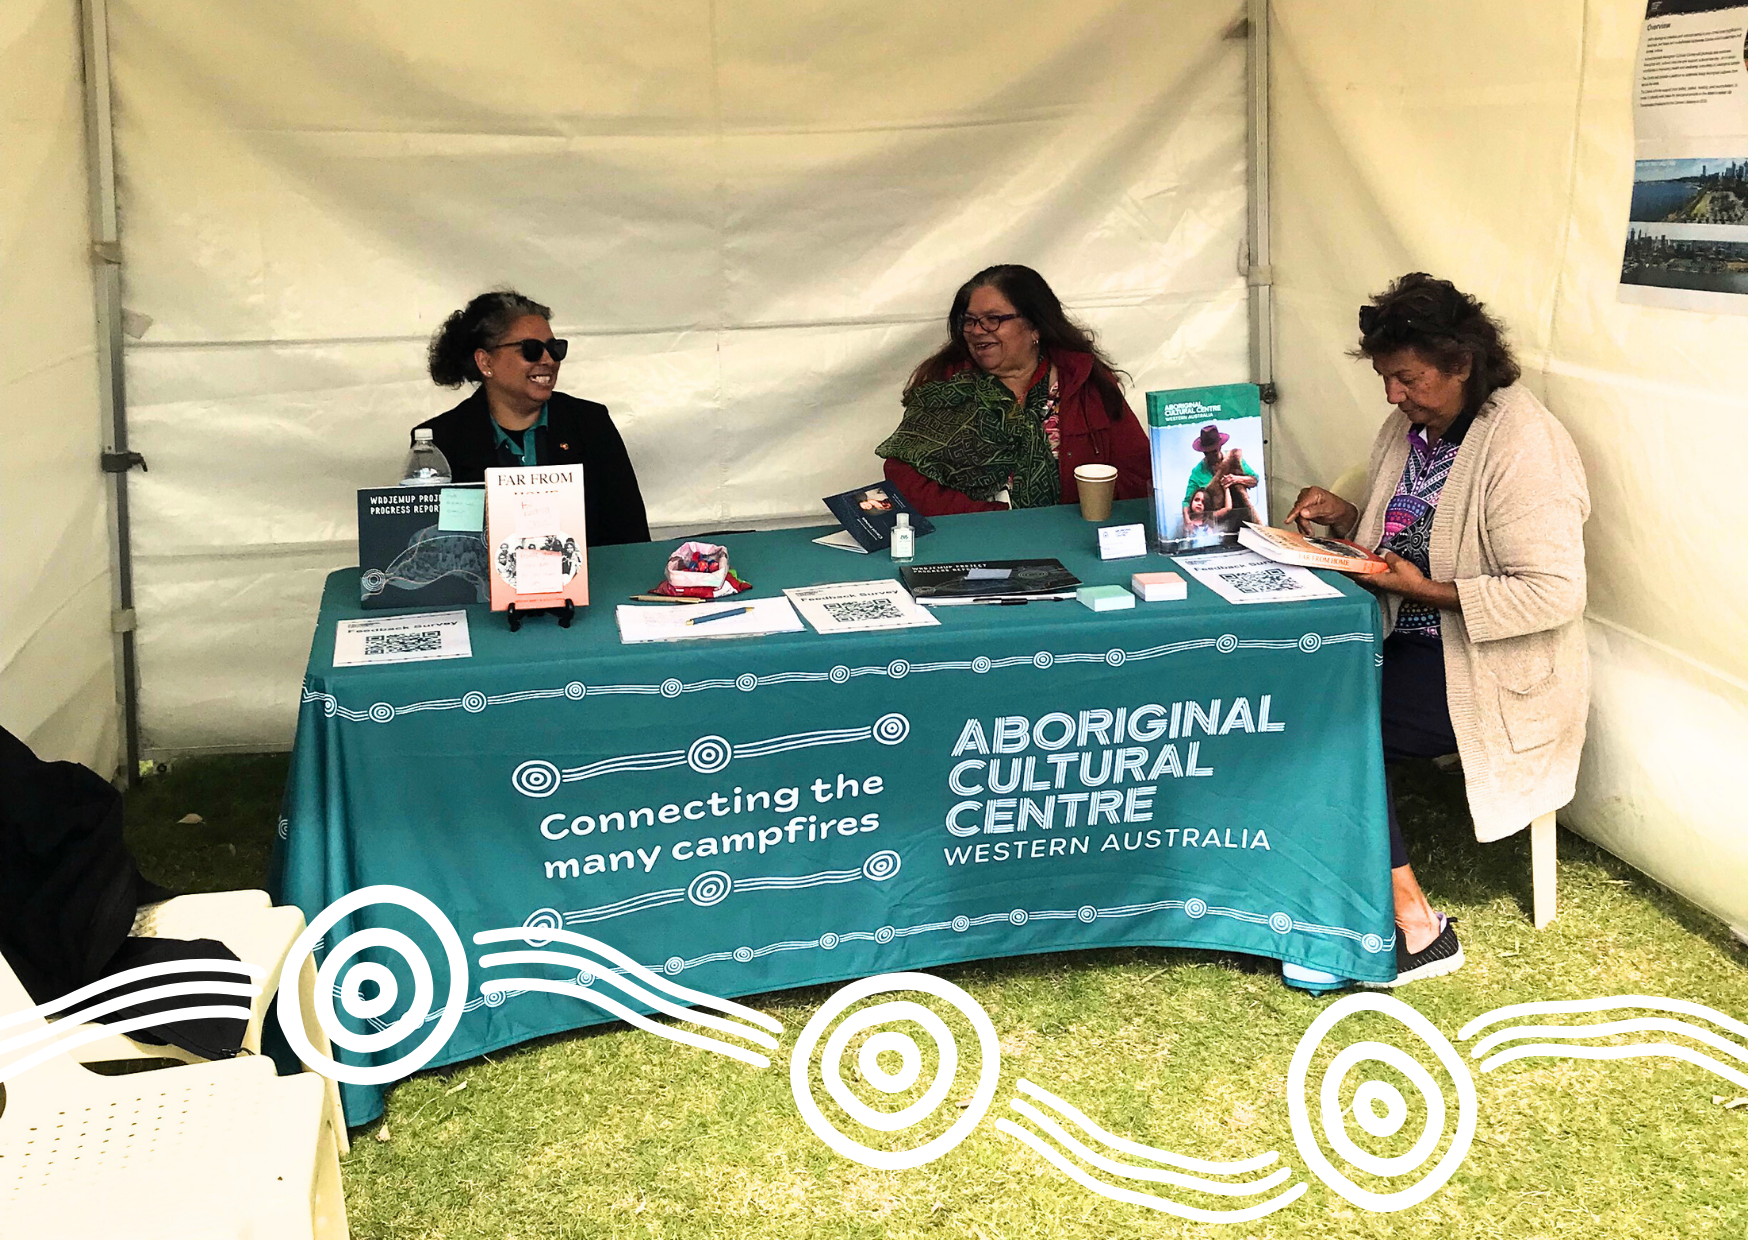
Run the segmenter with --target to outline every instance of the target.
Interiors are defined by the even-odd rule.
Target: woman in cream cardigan
[[[1571,800],[1585,731],[1590,678],[1581,619],[1587,597],[1582,531],[1590,503],[1582,464],[1568,433],[1526,388],[1499,326],[1474,298],[1421,272],[1403,276],[1360,310],[1358,355],[1371,361],[1394,408],[1373,443],[1363,509],[1315,486],[1302,492],[1288,518],[1306,532],[1314,521],[1383,553],[1391,569],[1363,580],[1378,591],[1387,613],[1380,722],[1386,762],[1459,753],[1477,838],[1489,842],[1513,833]],[[1455,971],[1464,960],[1449,918],[1431,909],[1408,863],[1391,798],[1390,823],[1398,969],[1396,984]]]

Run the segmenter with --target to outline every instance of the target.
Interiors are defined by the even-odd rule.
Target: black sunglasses
[[[563,362],[568,351],[568,341],[564,339],[548,339],[528,338],[516,341],[510,341],[490,347],[488,351],[514,347],[518,348],[523,359],[531,363],[538,362],[543,353],[549,353],[555,362]]]

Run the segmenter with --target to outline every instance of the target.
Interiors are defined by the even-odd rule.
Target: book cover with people
[[[563,606],[567,599],[579,607],[588,605],[587,551],[583,467],[579,465],[491,468],[485,469],[487,543],[491,558],[491,606],[494,611],[506,610],[513,603],[519,611]]]
[[[1250,383],[1147,392],[1147,412],[1152,461],[1156,540],[1161,551],[1171,553],[1238,543],[1238,532],[1247,522],[1267,526],[1267,491],[1259,388]]]
[[[932,522],[917,511],[900,491],[889,482],[883,481],[824,498],[824,503],[859,546],[866,552],[884,551],[890,546],[891,533],[900,512],[909,513],[910,525],[920,537],[934,530]]]

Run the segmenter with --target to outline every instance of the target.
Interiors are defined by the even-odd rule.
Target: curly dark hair
[[[949,341],[914,370],[905,387],[906,394],[921,384],[935,381],[974,363],[962,332],[971,294],[981,287],[994,287],[1038,333],[1040,350],[1090,353],[1094,360],[1090,381],[1113,419],[1121,418],[1127,406],[1117,376],[1121,374],[1097,346],[1093,332],[1069,320],[1056,294],[1038,272],[1024,265],[1004,264],[985,268],[966,281],[955,294],[948,317]]]
[[[508,288],[483,293],[475,297],[462,309],[451,314],[434,334],[428,347],[428,370],[433,381],[443,387],[458,387],[464,382],[483,382],[474,357],[475,350],[498,344],[516,318],[532,315],[551,320],[550,308]]]
[[[1352,356],[1371,359],[1410,347],[1444,374],[1456,374],[1467,361],[1472,369],[1465,385],[1464,413],[1476,412],[1494,391],[1518,381],[1522,371],[1505,339],[1504,327],[1486,311],[1481,301],[1457,289],[1452,283],[1419,271],[1401,276],[1359,309],[1360,341]]]

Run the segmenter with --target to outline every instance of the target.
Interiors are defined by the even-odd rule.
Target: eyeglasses
[[[993,314],[980,316],[967,314],[961,319],[961,332],[965,333],[975,329],[995,335],[1006,322],[1022,317],[1017,314]]]
[[[549,353],[555,362],[563,362],[568,351],[568,341],[564,339],[548,339],[528,338],[523,340],[505,342],[495,346],[491,346],[488,351],[514,347],[519,349],[521,357],[526,361],[532,363],[538,362],[544,353]]]

